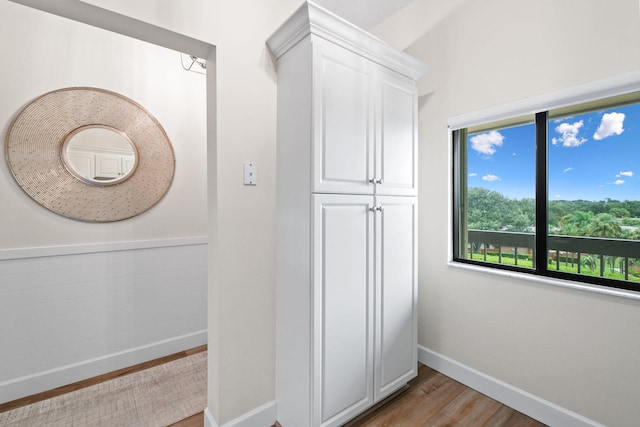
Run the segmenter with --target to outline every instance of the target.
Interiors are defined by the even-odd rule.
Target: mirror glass
[[[109,126],[95,125],[90,125],[78,128],[69,134],[62,145],[62,156],[64,165],[73,175],[84,182],[94,185],[109,185],[121,182],[132,175],[138,162],[138,154],[135,146],[125,133]]]

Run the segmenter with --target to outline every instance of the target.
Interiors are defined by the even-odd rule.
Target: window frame
[[[560,284],[573,282],[616,291],[628,291],[636,298],[640,297],[640,283],[560,271],[548,268],[548,173],[547,169],[548,149],[548,124],[550,118],[561,116],[566,112],[580,114],[589,110],[593,111],[611,108],[611,98],[619,97],[620,101],[612,105],[629,104],[628,95],[635,92],[633,103],[640,103],[640,71],[638,71],[566,89],[562,91],[530,98],[524,101],[511,103],[481,111],[450,118],[449,124],[452,159],[451,176],[452,189],[451,222],[451,246],[450,259],[453,264],[474,266],[489,271],[499,270],[505,273],[522,273],[528,277],[537,277],[543,279],[554,279]],[[462,203],[465,199],[461,188],[468,188],[467,177],[468,134],[467,130],[474,127],[490,125],[528,114],[535,114],[535,188],[535,221],[534,246],[535,256],[532,269],[465,258],[461,257],[460,249],[467,246],[466,215],[467,206]]]

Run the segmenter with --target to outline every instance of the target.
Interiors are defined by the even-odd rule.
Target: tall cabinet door
[[[313,172],[313,192],[324,193],[372,194],[374,186],[370,181],[374,176],[373,105],[372,87],[373,83],[372,63],[360,56],[320,39],[314,39],[313,44],[314,56],[313,103],[314,117],[313,122],[314,158],[312,162]]]
[[[381,181],[376,187],[376,194],[417,196],[417,94],[415,82],[389,70],[379,67],[377,71],[377,78],[379,85],[377,91],[376,115],[377,119],[376,144],[376,180]]]
[[[376,402],[394,392],[417,374],[417,241],[417,212],[416,197],[406,197],[382,196],[376,198],[376,205],[382,208],[376,215],[376,296],[374,393]]]
[[[337,426],[373,404],[373,231],[374,215],[371,211],[373,200],[372,196],[330,195],[313,195],[314,244],[313,267],[314,287],[313,291],[314,381],[314,420],[319,420],[322,426]]]

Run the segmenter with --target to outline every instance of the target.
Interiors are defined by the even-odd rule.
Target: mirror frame
[[[166,194],[172,182],[175,170],[175,155],[170,140],[159,122],[145,109],[134,101],[120,94],[103,89],[88,87],[74,87],[56,90],[45,94],[31,101],[18,114],[9,127],[6,137],[5,156],[12,174],[22,189],[41,206],[66,217],[89,222],[109,222],[122,220],[138,215],[156,205]],[[137,165],[128,178],[107,184],[93,182],[89,183],[69,171],[63,159],[63,146],[72,133],[83,128],[101,126],[117,130],[125,135],[137,152]]]

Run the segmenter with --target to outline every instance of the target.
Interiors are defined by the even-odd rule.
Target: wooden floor
[[[446,426],[493,427],[543,427],[543,424],[524,415],[420,363],[418,377],[411,381],[407,390],[387,400],[382,405],[346,424],[345,427],[401,426],[412,427],[442,427]]]
[[[439,372],[420,364],[418,377],[411,381],[406,389],[385,401],[379,406],[344,425],[344,427],[443,427],[448,426],[465,427],[543,427],[543,424],[447,377]],[[173,427],[202,427],[204,420],[203,412],[173,425]],[[271,427],[279,427],[278,423]]]
[[[347,423],[343,427],[443,427],[447,426],[492,427],[543,427],[544,425],[424,365],[419,364],[419,374],[403,390],[357,418]],[[65,393],[100,382],[164,363],[202,351],[206,350],[206,346],[201,347],[124,369],[105,375],[26,398],[0,405],[0,412]],[[202,427],[204,423],[204,413],[202,412],[171,425],[174,427]],[[274,427],[281,426],[277,423]]]
[[[167,427],[203,427],[204,423],[204,412],[199,413],[169,426]]]

